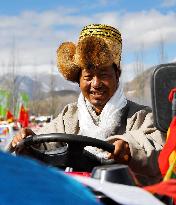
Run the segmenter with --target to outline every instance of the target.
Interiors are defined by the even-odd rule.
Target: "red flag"
[[[175,92],[176,94],[176,88],[173,88],[170,92],[168,98],[169,101],[172,102],[174,95]]]
[[[176,200],[176,179],[170,179],[170,180],[158,183],[159,184],[156,184],[149,186],[144,187],[145,190],[151,192],[153,194],[165,195],[170,197],[173,198],[175,204]]]
[[[23,127],[28,127],[29,121],[29,117],[28,112],[29,111],[25,110],[25,114],[23,123]]]
[[[13,121],[14,119],[14,117],[12,113],[8,110],[6,114],[6,119],[9,121]]]
[[[19,121],[22,126],[23,127],[27,127],[29,122],[29,120],[28,111],[26,110],[25,109],[23,105],[21,105],[21,107],[19,117]]]
[[[174,117],[171,123],[169,128],[167,137],[167,141],[162,150],[160,153],[158,160],[159,165],[161,173],[163,176],[163,178],[166,174],[168,170],[170,165],[169,162],[169,158],[172,152],[174,152],[176,149],[176,117]]]
[[[176,178],[176,116],[173,118],[167,133],[167,139],[163,149],[160,153],[158,160],[159,165],[162,176],[163,174],[164,180],[167,180],[171,178]],[[168,99],[171,103],[173,100],[174,95],[176,92],[176,88],[175,88],[171,90],[168,97]]]

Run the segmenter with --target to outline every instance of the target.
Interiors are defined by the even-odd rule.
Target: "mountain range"
[[[12,92],[26,92],[29,96],[31,100],[36,100],[47,97],[50,93],[55,94],[60,93],[60,95],[69,94],[73,92],[79,93],[79,88],[78,84],[67,81],[59,74],[45,74],[41,73],[36,75],[13,75],[9,73],[4,75],[0,76],[0,88],[4,90],[8,90]]]
[[[47,98],[51,96],[55,96],[56,95],[60,96],[73,95],[77,96],[80,92],[79,85],[65,80],[59,73],[55,74],[47,74],[43,73],[32,75],[13,75],[9,73],[2,76],[0,76],[0,88],[2,89],[9,90],[12,92],[25,92],[29,94],[30,100],[39,100]],[[153,68],[148,69],[139,75],[135,77],[132,81],[125,83],[124,84],[124,90],[127,97],[132,100],[138,102],[142,104],[151,105],[151,101],[150,80],[151,74],[152,72],[155,67],[151,67]]]

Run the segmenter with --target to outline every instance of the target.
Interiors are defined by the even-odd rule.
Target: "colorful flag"
[[[0,127],[0,135],[7,135],[9,132],[9,128],[7,127]]]
[[[19,93],[17,104],[15,110],[15,114],[16,118],[19,118],[22,105],[23,105],[24,109],[27,110],[28,110],[29,97],[27,93],[23,92],[21,93]]]
[[[158,160],[159,165],[161,173],[165,180],[172,178],[176,178],[176,117],[174,117],[171,123],[167,133],[167,138],[166,143],[163,148],[161,152],[160,153]]]
[[[4,90],[0,90],[0,116],[1,118],[5,118],[6,117],[6,113],[9,106],[9,101],[10,97],[9,99],[10,95],[9,92]]]
[[[20,93],[22,103],[25,109],[28,108],[29,98],[28,94],[24,92],[22,93]]]
[[[26,110],[25,109],[23,105],[22,103],[19,115],[19,121],[23,128],[26,127],[28,127],[29,120],[28,111]]]
[[[176,116],[174,117],[173,117],[172,121],[168,130],[167,135],[166,143],[163,148],[159,156],[158,161],[161,173],[164,178],[163,180],[165,181],[171,178],[176,178]],[[174,94],[175,92],[176,94],[176,88],[175,88],[173,89],[172,89],[169,95],[169,101],[172,102]]]
[[[172,179],[162,182],[160,182],[160,183],[144,187],[143,188],[147,191],[148,191],[153,194],[157,194],[163,196],[163,195],[166,196],[171,197],[173,200],[175,204],[176,200],[176,179]]]
[[[22,126],[24,127],[28,127],[29,123],[29,117],[28,110],[25,110],[25,114],[23,124]]]
[[[14,116],[13,115],[10,111],[11,110],[7,110],[6,117],[7,120],[9,121],[13,121],[14,120]]]

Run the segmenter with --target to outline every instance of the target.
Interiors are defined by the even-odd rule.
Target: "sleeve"
[[[150,181],[150,183],[154,183],[158,182],[161,178],[161,175],[159,170],[158,161],[158,157],[159,153],[163,147],[163,145],[165,142],[165,134],[156,129],[154,126],[153,116],[151,112],[149,112],[146,110],[140,110],[127,120],[127,126],[126,131],[123,135],[119,135],[115,136],[116,138],[121,139],[127,142],[128,142],[130,149],[131,155],[132,157],[129,165],[133,172],[140,176],[144,179],[144,177],[146,177],[146,181]],[[143,183],[146,184],[146,182]]]
[[[36,135],[44,134],[57,133],[65,133],[63,120],[63,116],[64,110],[58,115],[58,117],[54,119],[49,123],[42,127],[36,130],[33,130]],[[57,148],[63,145],[63,143],[57,142],[48,142],[46,143],[41,143],[38,148],[42,150],[52,150]]]
[[[44,124],[46,125],[36,130],[34,130],[35,134],[39,135],[40,134],[58,133],[64,133],[64,130],[63,117],[62,113],[60,113],[57,118],[53,119],[50,123]]]

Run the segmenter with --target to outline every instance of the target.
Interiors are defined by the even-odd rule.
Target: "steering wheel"
[[[115,146],[104,141],[97,139],[80,135],[69,134],[61,133],[52,133],[50,134],[46,134],[30,136],[21,141],[17,146],[19,148],[22,146],[28,149],[29,152],[32,157],[44,162],[50,165],[62,168],[68,167],[72,167],[76,171],[91,171],[94,166],[105,164],[110,164],[114,162],[111,160],[101,159],[94,155],[84,149],[84,147],[89,146],[96,147],[102,149],[111,153],[114,151]],[[59,142],[63,145],[58,147],[54,146],[54,149],[50,150],[37,148],[41,143],[45,143],[47,142]]]

